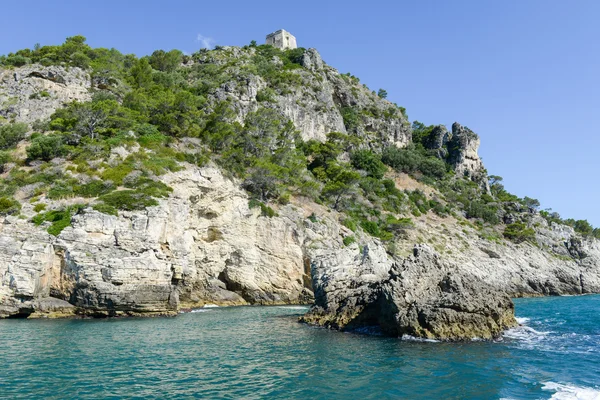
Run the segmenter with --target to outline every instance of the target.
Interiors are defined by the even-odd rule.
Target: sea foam
[[[440,342],[439,340],[423,338],[413,336],[405,334],[401,336],[401,340],[405,341],[424,342],[436,343]]]
[[[595,388],[581,387],[568,384],[560,384],[553,382],[547,382],[543,384],[542,389],[546,391],[555,391],[555,392],[550,399],[563,400],[600,400],[600,388]]]
[[[505,338],[519,340],[524,341],[529,343],[538,342],[546,338],[551,332],[549,331],[545,332],[536,330],[528,326],[518,326],[518,327],[510,329],[504,332],[503,337]]]

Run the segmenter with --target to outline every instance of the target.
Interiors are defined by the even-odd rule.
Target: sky
[[[3,2],[2,7],[3,20],[0,26],[0,55],[35,45],[61,44],[66,37],[80,34],[85,36],[92,47],[113,47],[124,53],[147,55],[158,49],[179,49],[190,54],[204,46],[248,44],[252,39],[262,44],[267,33],[283,28],[296,36],[299,47],[316,48],[327,63],[344,73],[350,72],[373,90],[386,88],[390,100],[406,108],[411,121],[418,120],[426,124],[451,124],[456,121],[469,127],[481,136],[480,154],[489,173],[502,176],[507,190],[519,196],[538,198],[544,208],[551,208],[566,218],[587,219],[595,226],[600,226],[598,173],[600,169],[600,27],[600,1],[594,0],[470,0],[356,1],[350,0],[260,1],[118,0],[88,1],[72,0]]]

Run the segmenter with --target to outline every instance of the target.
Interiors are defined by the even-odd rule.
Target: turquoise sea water
[[[210,398],[383,399],[387,398],[466,399],[568,399],[573,398],[600,399],[600,296],[516,299],[517,315],[526,325],[508,332],[502,341],[494,343],[474,342],[457,344],[409,341],[373,336],[343,333],[305,326],[295,321],[306,307],[258,307],[212,308],[171,318],[87,320],[0,320],[0,398],[89,399],[98,398]]]

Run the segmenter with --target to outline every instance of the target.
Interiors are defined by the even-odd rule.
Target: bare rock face
[[[89,73],[79,68],[72,67],[68,69],[58,66],[43,66],[35,64],[13,69],[0,70],[0,117],[17,122],[31,123],[40,120],[46,120],[58,108],[71,101],[88,101],[91,97],[89,91],[91,84]]]
[[[456,174],[462,176],[467,176],[472,180],[479,183],[487,189],[489,189],[485,168],[478,154],[478,150],[480,145],[480,140],[479,136],[469,129],[460,125],[456,121],[452,126],[452,136],[448,143],[448,161],[453,167]]]
[[[316,293],[322,290],[323,294],[315,297],[315,306],[301,319],[305,322],[343,330],[353,330],[377,326],[387,335],[397,336],[408,335],[432,339],[453,340],[462,340],[476,338],[491,339],[500,335],[503,330],[515,325],[514,306],[508,295],[498,291],[474,276],[442,262],[438,254],[426,245],[416,245],[413,256],[393,265],[384,279],[358,279],[343,288],[326,281],[333,276],[322,270],[322,275],[313,277]],[[318,288],[319,281],[323,287]]]
[[[452,135],[447,129],[444,125],[439,125],[434,127],[429,137],[425,141],[425,147],[430,150],[434,150],[438,158],[444,159],[448,156],[448,152],[446,148],[447,143],[452,139]]]
[[[158,206],[135,212],[123,212],[117,217],[88,209],[72,218],[72,227],[67,228],[56,238],[25,220],[7,216],[0,228],[0,306],[0,316],[34,313],[36,300],[49,297],[63,300],[77,307],[80,313],[95,315],[151,315],[175,313],[181,306],[201,306],[207,303],[236,305],[305,303],[312,301],[312,292],[303,257],[303,215],[290,206],[281,210],[281,217],[268,218],[260,215],[260,209],[249,209],[247,195],[233,182],[223,176],[216,167],[188,169],[167,175],[163,179],[175,189],[172,195]]]

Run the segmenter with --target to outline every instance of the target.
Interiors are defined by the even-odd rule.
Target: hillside
[[[41,46],[0,57],[0,211],[3,221],[0,231],[0,316],[129,315],[174,313],[181,308],[215,304],[317,303],[307,321],[344,329],[374,322],[385,313],[397,315],[407,308],[396,298],[416,281],[391,284],[385,279],[419,267],[421,307],[435,319],[450,306],[439,302],[443,296],[457,311],[450,317],[467,328],[452,331],[407,314],[408,324],[387,329],[390,333],[453,338],[473,336],[474,313],[488,320],[489,331],[475,332],[480,337],[492,336],[513,322],[509,296],[600,293],[600,232],[585,221],[564,220],[557,214],[539,210],[539,201],[506,193],[498,176],[489,176],[477,153],[480,137],[456,122],[451,129],[409,121],[406,110],[386,100],[385,91],[372,92],[355,77],[328,66],[314,49],[281,50],[265,45],[217,48],[187,55],[159,50],[142,59],[110,49],[91,49],[79,35],[58,46]],[[499,304],[497,309],[462,309],[454,305],[491,303]],[[379,305],[384,297],[391,299],[382,312]],[[459,284],[448,283],[448,276],[457,277]]]

